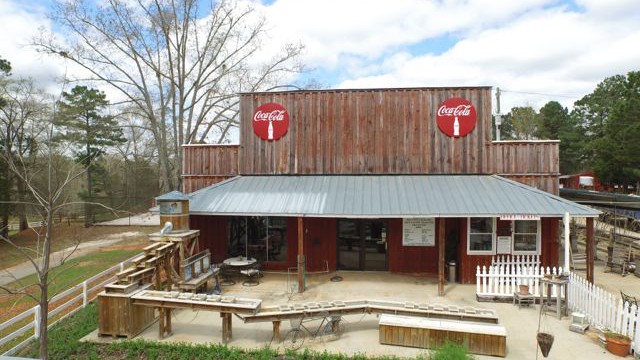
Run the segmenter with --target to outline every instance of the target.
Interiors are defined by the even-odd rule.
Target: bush
[[[438,349],[429,356],[429,360],[471,360],[475,358],[467,352],[469,351],[463,346],[452,342],[446,342],[443,346]]]

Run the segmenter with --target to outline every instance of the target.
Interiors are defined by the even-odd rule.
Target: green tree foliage
[[[609,104],[596,103],[595,99],[592,103],[586,103],[590,108],[599,110],[597,114],[587,113],[587,119],[596,118],[600,121],[592,131],[598,130],[601,134],[593,140],[593,166],[599,178],[605,183],[626,185],[640,182],[640,129],[640,72],[630,72],[626,77],[616,76],[612,78],[605,79],[594,92],[584,98],[594,99],[593,94],[598,93],[606,85],[610,93],[615,93],[617,98],[608,98]]]
[[[85,224],[90,225],[93,221],[92,207],[94,186],[93,174],[97,171],[97,160],[105,153],[105,149],[126,141],[123,137],[122,129],[112,116],[102,115],[109,103],[104,93],[95,89],[90,89],[85,86],[76,86],[69,92],[63,92],[62,99],[58,105],[59,111],[53,122],[61,129],[65,131],[57,136],[57,141],[65,141],[74,145],[76,161],[86,167],[87,181],[86,195],[83,196],[86,202],[85,211]]]
[[[530,106],[524,107],[515,107],[510,110],[510,121],[513,128],[513,137],[517,140],[530,140],[535,139],[538,127],[538,115],[534,109]]]
[[[582,168],[584,141],[584,130],[580,125],[576,117],[569,114],[569,110],[556,101],[550,101],[541,108],[538,115],[538,127],[536,137],[540,139],[560,140],[560,172],[564,174],[579,172]]]
[[[597,85],[593,92],[583,97],[574,104],[574,115],[580,122],[582,127],[586,130],[584,134],[585,145],[583,148],[583,154],[587,167],[593,167],[595,162],[595,148],[597,141],[605,136],[605,126],[609,119],[611,112],[619,103],[624,101],[625,85],[624,87],[625,75],[616,75],[606,78]]]

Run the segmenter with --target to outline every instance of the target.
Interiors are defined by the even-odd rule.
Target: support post
[[[159,309],[159,339],[162,340],[164,336],[164,331],[165,325],[164,327],[165,317],[165,309],[161,307]]]
[[[40,335],[39,329],[40,331],[40,305],[37,305],[33,308],[34,312],[34,339],[38,339]]]
[[[305,289],[304,278],[305,257],[304,254],[304,222],[302,217],[298,217],[298,244],[297,267],[297,273],[298,293],[303,293]]]
[[[593,284],[594,282],[594,265],[596,248],[594,232],[594,219],[590,217],[586,219],[586,242],[587,264],[587,281]]]
[[[226,344],[231,340],[232,336],[232,320],[231,313],[222,312],[220,315],[222,318],[222,339],[224,344]]]
[[[83,284],[83,308],[86,307],[86,306],[88,302],[88,290],[87,281],[83,281],[82,286]]]
[[[444,218],[437,218],[438,224],[438,296],[444,296],[445,272],[445,223]]]
[[[569,263],[570,257],[570,248],[571,244],[570,239],[570,216],[568,212],[564,214],[563,224],[564,226],[564,260],[563,273],[568,275],[570,267]]]
[[[281,321],[279,320],[275,320],[271,323],[273,323],[273,339],[274,343],[278,344],[281,340],[280,335],[280,329]]]

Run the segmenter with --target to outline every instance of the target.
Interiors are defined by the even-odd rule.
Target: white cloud
[[[62,64],[37,52],[29,45],[32,39],[38,32],[40,28],[50,28],[50,24],[46,17],[46,8],[36,3],[25,2],[19,5],[14,2],[0,1],[0,43],[2,47],[0,51],[0,56],[12,63],[12,73],[17,77],[31,77],[40,83],[51,87],[63,73]]]
[[[636,0],[575,0],[574,7],[561,0],[527,0],[511,1],[481,0],[395,0],[391,2],[380,0],[277,0],[269,5],[254,3],[266,19],[268,33],[262,53],[271,56],[289,42],[301,42],[306,45],[304,61],[309,67],[319,69],[315,74],[328,76],[317,80],[332,87],[376,87],[493,85],[508,90],[503,97],[503,112],[512,106],[529,104],[539,106],[552,99],[569,106],[578,98],[591,92],[599,81],[609,76],[640,69],[640,10]],[[48,84],[64,73],[66,65],[50,57],[43,57],[27,46],[40,27],[51,29],[45,6],[14,0],[0,0],[0,56],[11,61],[16,75],[33,77]],[[240,0],[241,5],[260,0]],[[571,97],[538,95],[534,94],[567,95]],[[434,43],[441,48],[431,48]]]
[[[633,0],[602,1],[598,0],[578,0],[573,7],[561,1],[436,1],[398,0],[391,3],[384,1],[313,1],[279,0],[263,9],[271,26],[272,44],[299,39],[307,45],[305,63],[342,81],[331,86],[346,88],[383,87],[491,85],[514,91],[503,95],[503,112],[513,106],[530,105],[538,107],[550,100],[556,100],[570,107],[575,100],[591,92],[604,77],[639,69],[640,60],[640,10]],[[458,42],[445,52],[429,51],[428,46],[420,46],[421,42],[437,39],[447,35]],[[419,54],[409,46],[426,50]]]

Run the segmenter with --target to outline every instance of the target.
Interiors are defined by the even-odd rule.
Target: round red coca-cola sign
[[[254,113],[252,119],[252,123],[254,131],[261,139],[270,141],[279,139],[287,133],[289,125],[289,116],[287,111],[282,105],[275,103],[267,103],[258,107]]]
[[[449,98],[440,104],[437,110],[436,121],[439,128],[445,135],[456,138],[465,136],[471,132],[475,128],[477,116],[474,106],[467,100],[463,98]]]

